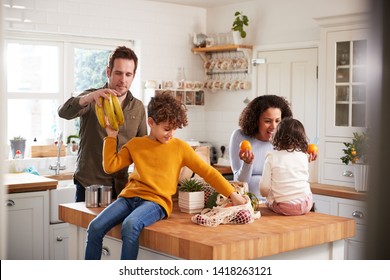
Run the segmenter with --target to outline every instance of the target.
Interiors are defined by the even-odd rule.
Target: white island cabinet
[[[49,240],[48,236],[49,230],[49,191],[38,191],[36,192],[10,193],[5,202],[8,213],[8,241],[7,243],[8,259],[15,260],[39,260],[48,259],[49,255]]]
[[[316,212],[321,213],[349,218],[353,218],[356,223],[356,236],[346,239],[344,255],[344,258],[348,260],[355,260],[364,259],[365,238],[366,232],[366,225],[367,211],[365,202],[351,199],[347,199],[322,195],[313,195],[313,199],[315,203],[315,208]]]

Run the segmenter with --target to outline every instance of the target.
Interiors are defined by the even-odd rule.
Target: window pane
[[[87,89],[92,88],[96,88],[101,87],[107,82],[106,69],[108,62],[108,58],[111,52],[110,50],[106,50],[86,48],[74,48],[74,82],[75,80],[74,92],[79,93]]]
[[[59,90],[59,50],[57,46],[28,44],[20,43],[7,43],[7,80],[8,92],[23,92],[46,93],[53,92],[57,93]]]
[[[57,113],[58,101],[54,100],[32,99],[8,99],[8,138],[11,139],[16,136],[22,136],[31,144],[35,137],[39,143],[45,143],[55,138],[58,127],[58,122],[59,118]]]

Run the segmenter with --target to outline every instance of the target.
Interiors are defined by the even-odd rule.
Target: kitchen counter
[[[357,200],[364,201],[367,199],[367,192],[359,192],[355,191],[355,189],[348,187],[337,186],[324,184],[312,183],[311,184],[311,189],[313,194],[325,195],[330,196],[341,198]]]
[[[346,218],[311,212],[302,216],[284,216],[276,214],[267,209],[264,205],[260,206],[262,217],[253,223],[244,225],[221,225],[214,228],[197,225],[190,220],[190,214],[180,212],[175,201],[175,207],[171,217],[144,228],[140,236],[140,246],[177,258],[186,259],[243,259],[272,258],[281,254],[298,252],[287,257],[295,259],[300,257],[312,259],[318,258],[317,254],[325,254],[325,258],[335,258],[344,259],[344,239],[355,236],[355,220]],[[59,213],[60,219],[78,228],[85,229],[93,218],[105,208],[86,208],[84,202],[61,204]],[[107,235],[116,238],[121,243],[121,226],[117,224]],[[68,244],[84,244],[85,240],[73,240]],[[78,251],[76,247],[69,251]]]
[[[8,193],[18,193],[25,192],[42,191],[49,190],[57,188],[58,181],[54,179],[44,177],[28,173],[8,173],[4,175],[4,184],[7,188]]]

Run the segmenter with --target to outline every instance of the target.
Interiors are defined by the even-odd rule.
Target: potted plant
[[[178,188],[179,193],[178,196],[178,201],[179,207],[182,212],[191,213],[189,214],[195,213],[199,213],[203,210],[204,206],[204,193],[203,188],[204,184],[202,181],[192,178],[186,179],[182,181]]]
[[[368,183],[368,172],[369,168],[368,163],[368,135],[364,132],[360,134],[356,132],[353,134],[352,143],[344,142],[345,149],[341,150],[344,152],[344,156],[340,158],[343,163],[347,165],[350,163],[352,163],[354,170],[353,174],[355,182],[355,191],[368,191],[367,181]]]
[[[20,157],[23,158],[24,158],[26,142],[26,140],[24,137],[20,136],[17,136],[10,140],[11,151],[12,153],[12,158],[15,158],[16,152],[19,151],[20,151]]]
[[[242,43],[242,39],[246,38],[247,33],[246,32],[244,29],[245,26],[248,26],[249,21],[248,17],[241,12],[237,11],[235,13],[235,18],[233,22],[232,28],[233,34],[233,39],[235,44],[239,44]]]

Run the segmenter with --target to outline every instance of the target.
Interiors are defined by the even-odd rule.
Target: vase
[[[354,164],[354,176],[355,190],[359,192],[364,192],[368,191],[368,180],[369,166],[364,164]]]
[[[187,213],[193,214],[194,213],[199,213],[203,210],[205,205],[204,198],[204,191],[192,192],[187,192],[179,191],[178,200],[178,204],[181,211]]]
[[[243,43],[243,38],[241,36],[239,31],[232,31],[233,37],[233,41],[235,45],[242,45]]]

